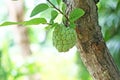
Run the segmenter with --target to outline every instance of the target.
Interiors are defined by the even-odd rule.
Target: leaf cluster
[[[51,14],[47,14],[52,17],[51,18],[48,22],[46,18],[40,18],[42,17],[37,18],[33,18],[27,21],[19,22],[12,22],[8,21],[1,24],[0,25],[1,26],[17,25],[25,25],[23,26],[30,25],[34,25],[43,24],[47,24],[48,26],[52,26],[51,28],[55,27],[55,24],[59,24],[55,22],[56,16],[57,18],[59,14],[61,14],[63,19],[61,23],[62,24],[63,24],[67,25],[63,22],[67,22],[70,24],[67,26],[75,28],[73,27],[75,27],[75,23],[74,22],[82,16],[84,15],[84,11],[82,9],[78,8],[73,9],[70,13],[69,15],[66,15],[65,11],[66,9],[66,5],[63,1],[62,3],[62,0],[56,0],[56,2],[57,4],[52,3],[50,0],[47,0],[48,3],[43,3],[39,4],[36,6],[35,7],[32,11],[30,17],[33,17],[41,13],[42,12],[43,12],[49,9],[53,9],[51,10]]]

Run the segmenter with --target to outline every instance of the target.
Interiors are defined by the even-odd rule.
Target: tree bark
[[[77,36],[78,40],[77,43],[77,47],[80,53],[81,57],[81,58],[83,62],[87,68],[87,69],[91,75],[93,79],[94,80],[120,80],[120,73],[118,69],[114,63],[114,62],[103,39],[103,38],[100,27],[98,23],[98,20],[97,7],[94,1],[95,0],[68,0],[66,1],[67,7],[66,13],[69,14],[69,12],[75,8],[82,8],[85,12],[84,16],[83,16],[78,20],[76,22],[77,27],[76,28]]]

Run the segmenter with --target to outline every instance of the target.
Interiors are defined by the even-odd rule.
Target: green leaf
[[[58,13],[56,10],[52,10],[51,13],[51,20],[53,20],[57,17]]]
[[[69,17],[70,21],[74,22],[75,21],[81,17],[82,16],[83,16],[85,12],[81,9],[79,8],[75,8],[77,9],[72,10],[70,13]]]
[[[54,23],[51,25],[49,25],[45,27],[45,30],[51,30],[53,28],[58,26],[58,23]]]
[[[45,27],[45,30],[49,30],[52,29],[52,26],[49,25]]]
[[[23,25],[35,25],[42,24],[46,24],[47,22],[45,18],[35,18],[27,21],[19,22],[5,22],[1,24],[0,25],[0,26],[4,26],[15,25],[20,25],[18,24]]]
[[[46,24],[47,22],[45,18],[33,18],[35,19],[30,19],[32,20],[22,22],[23,25],[35,25],[42,24]]]
[[[0,25],[1,26],[6,26],[19,24],[19,22],[5,22],[1,24]]]
[[[49,8],[49,6],[47,4],[43,3],[38,5],[32,10],[30,17],[32,17],[45,10]]]
[[[63,1],[59,0],[56,0],[58,5],[61,5],[59,4]]]
[[[62,3],[62,11],[65,12],[66,8],[67,7],[65,3]]]
[[[70,25],[71,28],[76,28],[76,26],[74,22],[71,22]]]
[[[52,27],[53,28],[58,26],[60,24],[57,23],[55,23],[51,25]]]

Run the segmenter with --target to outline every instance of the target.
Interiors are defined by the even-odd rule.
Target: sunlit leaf
[[[35,18],[27,21],[19,22],[5,22],[0,25],[0,26],[4,26],[15,25],[32,25],[45,24],[47,23],[46,19],[42,18]]]
[[[4,26],[13,25],[19,24],[19,22],[5,22],[1,24],[0,25],[0,26]]]
[[[56,10],[52,10],[51,13],[51,20],[53,20],[57,17],[58,13]]]
[[[45,10],[49,8],[49,6],[47,4],[43,3],[38,5],[32,10],[30,17],[32,17]]]
[[[58,26],[58,23],[54,23],[51,25],[49,25],[45,27],[45,30],[49,30],[53,28]]]
[[[61,1],[62,0],[56,0],[58,5],[60,5]]]
[[[47,22],[45,18],[33,18],[35,19],[30,19],[32,20],[22,22],[23,25],[35,25],[42,24],[46,24]]]
[[[70,12],[69,19],[72,21],[74,21],[78,19],[82,16],[83,16],[85,12],[81,9],[79,8],[77,8],[75,9]]]
[[[45,27],[45,30],[49,30],[52,29],[52,26],[49,25]]]
[[[62,11],[65,12],[66,8],[67,7],[65,3],[62,3]]]

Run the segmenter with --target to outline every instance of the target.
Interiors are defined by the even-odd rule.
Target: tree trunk
[[[84,16],[80,18],[80,19],[76,21],[77,28],[76,29],[78,41],[77,42],[77,47],[80,52],[81,58],[83,62],[87,68],[93,79],[94,80],[120,80],[120,74],[118,69],[114,63],[112,58],[104,41],[103,38],[100,28],[100,26],[98,24],[98,19],[97,8],[95,3],[94,0],[68,0],[66,1],[67,7],[66,13],[69,14],[70,11],[75,8],[82,8],[85,12]]]
[[[14,38],[16,42],[19,46],[20,48],[20,52],[22,53],[23,57],[27,57],[27,56],[32,54],[29,44],[29,41],[27,33],[27,28],[21,25],[16,25],[18,26],[14,26],[13,32],[15,33],[15,38]],[[24,0],[16,0],[18,1],[14,0],[16,1],[12,0],[6,0],[6,3],[8,7],[10,20],[16,22],[22,22],[24,19],[24,2],[23,4]]]

